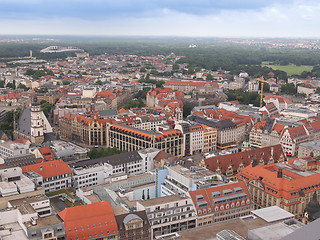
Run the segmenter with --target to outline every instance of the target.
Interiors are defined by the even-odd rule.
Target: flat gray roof
[[[264,208],[251,211],[253,214],[257,216],[270,223],[271,222],[273,222],[283,220],[294,217],[294,215],[281,208],[277,206],[272,206],[270,207]]]

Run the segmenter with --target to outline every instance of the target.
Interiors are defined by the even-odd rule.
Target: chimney
[[[43,166],[40,166],[39,170],[40,169],[41,172],[43,170]]]
[[[282,178],[283,176],[282,170],[283,169],[279,168],[277,174],[277,178]]]

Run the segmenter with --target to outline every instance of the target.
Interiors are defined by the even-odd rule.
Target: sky
[[[87,35],[108,36],[171,36],[194,37],[261,37],[320,38],[319,28],[320,24],[320,0],[315,0],[0,0],[0,35]]]

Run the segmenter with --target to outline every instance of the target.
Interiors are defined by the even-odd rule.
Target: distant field
[[[262,62],[262,66],[266,66],[271,68],[275,70],[279,70],[287,72],[288,76],[295,75],[299,75],[304,71],[311,71],[313,68],[313,66],[307,65],[296,66],[295,64],[283,65],[270,65],[270,62]]]

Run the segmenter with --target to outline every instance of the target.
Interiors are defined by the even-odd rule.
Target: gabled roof
[[[275,163],[282,159],[285,160],[285,155],[280,144],[277,145],[254,149],[242,152],[238,152],[236,153],[208,158],[204,160],[208,169],[212,171],[216,172],[219,167],[222,174],[225,174],[231,165],[234,173],[239,169],[241,163],[245,167],[251,164],[255,158],[259,163],[262,158],[264,164],[267,164],[272,157]]]
[[[302,190],[305,194],[309,193],[313,193],[315,190],[319,191],[320,189],[319,181],[320,177],[320,174],[316,172],[311,173],[305,170],[293,163],[299,159],[293,159],[285,163],[276,163],[263,166],[254,166],[250,165],[241,170],[237,175],[238,180],[244,180],[247,182],[258,179],[260,177],[262,178],[262,182],[265,186],[265,190],[270,194],[278,197],[282,197],[286,199],[291,199],[299,197],[299,192]],[[278,177],[278,173],[279,169],[282,169],[282,177]],[[318,164],[319,161],[314,161],[313,164]]]
[[[103,201],[90,204],[73,207],[68,208],[58,213],[58,214],[64,222],[67,239],[94,239],[99,237],[103,238],[107,236],[117,234],[118,232],[118,228],[112,208],[108,201]]]
[[[25,107],[22,112],[18,122],[16,130],[21,133],[27,136],[30,136],[31,134],[31,107]]]
[[[41,175],[44,179],[47,178],[58,176],[65,174],[72,173],[72,171],[70,168],[64,161],[60,160],[52,160],[54,161],[49,161],[31,165],[26,166],[22,166],[22,171],[23,173],[31,171],[33,171]]]
[[[55,159],[55,155],[54,154],[50,148],[51,147],[41,147],[43,148],[38,148],[39,151],[45,160],[51,160]]]
[[[194,191],[190,191],[189,193],[191,197],[195,207],[198,215],[203,215],[210,214],[221,211],[224,211],[231,207],[231,204],[234,204],[233,208],[239,207],[243,207],[243,205],[251,205],[252,203],[249,192],[244,182],[233,182],[235,183],[224,184],[204,189],[199,189]],[[244,200],[244,204],[240,203]],[[238,206],[236,205],[238,201]]]

